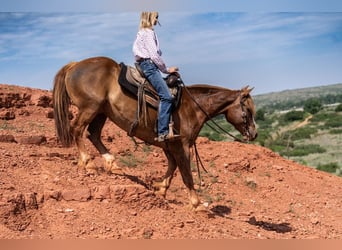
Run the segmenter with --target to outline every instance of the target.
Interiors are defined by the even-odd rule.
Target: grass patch
[[[325,153],[326,151],[326,149],[317,144],[308,144],[306,145],[302,145],[296,146],[292,149],[287,151],[288,152],[281,152],[282,155],[293,157],[304,156],[311,154],[318,153]]]
[[[3,121],[1,121],[0,124],[0,130],[15,130],[18,129],[14,126],[10,124],[5,120]]]
[[[337,165],[339,164],[335,162],[333,163],[323,164],[319,164],[317,168],[319,170],[324,171],[330,173],[336,173],[338,169],[339,170],[341,169],[339,165]]]
[[[336,113],[335,116],[325,122],[325,126],[329,128],[337,128],[342,127],[342,116],[336,116]]]
[[[302,127],[295,130],[289,131],[285,133],[283,138],[284,140],[288,140],[289,138],[293,141],[304,139],[310,139],[312,135],[316,134],[318,131],[318,129],[317,128],[309,127]]]
[[[128,167],[136,167],[139,165],[137,164],[142,164],[145,162],[141,159],[137,158],[134,154],[130,153],[120,158],[119,161],[124,165]]]
[[[329,132],[329,134],[342,134],[342,129],[331,129]]]

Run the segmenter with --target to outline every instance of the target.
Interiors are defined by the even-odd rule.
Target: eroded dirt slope
[[[134,143],[124,132],[108,121],[103,132],[103,141],[117,156],[119,165],[125,169],[126,176],[107,175],[104,171],[97,176],[87,176],[77,168],[77,151],[75,147],[63,148],[56,142],[51,104],[51,93],[47,91],[0,84],[0,238],[32,238],[36,239],[47,238],[61,239],[80,238],[139,239],[202,239],[307,238],[342,238],[342,178],[318,171],[285,159],[265,148],[256,145],[233,142],[213,142],[203,138],[198,139],[198,149],[208,172],[201,171],[202,183],[194,166],[193,174],[199,194],[208,212],[194,213],[187,209],[188,198],[178,170],[166,199],[155,196],[150,186],[153,179],[162,177],[166,169],[166,160],[160,149],[142,144],[136,149]],[[93,147],[88,143],[88,147],[95,159],[96,164],[101,167],[102,161]]]

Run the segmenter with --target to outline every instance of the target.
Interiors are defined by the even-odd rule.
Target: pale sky
[[[175,0],[170,7],[167,1],[145,1],[148,5],[129,7],[133,0],[120,4],[107,0],[98,0],[96,5],[91,1],[55,1],[29,0],[25,1],[13,0],[0,3],[0,83],[5,83],[44,89],[51,89],[54,76],[61,67],[71,61],[76,61],[95,56],[107,56],[117,61],[133,65],[132,45],[138,28],[140,12],[146,8],[159,11],[160,26],[155,28],[159,38],[164,60],[168,66],[178,66],[183,79],[186,84],[204,83],[234,89],[238,89],[246,85],[255,87],[254,93],[259,94],[297,88],[342,83],[342,6],[341,1],[317,1],[316,5],[311,1],[287,1],[287,6],[279,1],[251,1],[243,0],[238,3],[254,3],[254,9],[249,5],[230,4],[232,1],[206,1],[202,0],[188,1],[181,9]]]

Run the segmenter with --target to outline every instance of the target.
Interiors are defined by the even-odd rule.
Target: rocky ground
[[[103,140],[113,153],[117,154],[118,164],[125,169],[126,176],[109,175],[103,172],[96,176],[87,176],[77,168],[78,153],[76,147],[64,148],[58,144],[55,136],[53,114],[51,106],[51,92],[3,84],[0,85],[0,239],[70,239],[81,238],[94,239],[98,238],[115,239],[279,239],[299,238],[342,239],[342,178],[301,165],[283,158],[268,149],[252,144],[243,144],[236,142],[212,142],[205,138],[197,138],[198,149],[208,173],[201,169],[201,182],[194,163],[193,174],[199,195],[207,211],[194,213],[187,208],[188,198],[178,170],[165,200],[155,195],[151,187],[152,180],[162,177],[166,170],[166,159],[159,148],[141,144],[136,148],[134,143],[124,132],[108,121],[103,132]],[[102,160],[93,147],[88,143],[88,147],[97,165],[102,166]]]

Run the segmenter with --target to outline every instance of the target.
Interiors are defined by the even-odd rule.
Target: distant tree
[[[340,104],[336,107],[335,111],[337,112],[341,112],[342,110],[342,104]]]
[[[256,121],[265,121],[265,110],[263,109],[258,109],[256,113]]]
[[[318,112],[322,109],[322,104],[320,99],[316,98],[311,98],[307,100],[306,100],[304,104],[304,111],[312,114],[316,114]]]
[[[292,122],[290,121],[302,120],[304,117],[304,112],[300,111],[296,111],[295,110],[287,112],[284,116],[284,120],[287,121]]]

